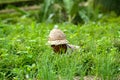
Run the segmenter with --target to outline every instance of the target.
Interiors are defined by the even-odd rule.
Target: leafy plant
[[[98,78],[107,80],[115,79],[115,80],[119,79],[120,69],[120,58],[119,49],[118,51],[119,44],[116,44],[114,40],[118,39],[120,35],[119,30],[120,30],[119,21],[116,21],[108,20],[111,22],[93,22],[82,25],[78,25],[62,23],[58,24],[60,29],[64,31],[70,43],[73,43],[80,46],[80,49],[70,54],[55,54],[50,47],[50,46],[46,45],[48,36],[51,29],[53,28],[54,24],[47,23],[38,23],[30,18],[23,17],[19,17],[19,22],[13,23],[15,24],[9,23],[5,23],[1,21],[0,24],[0,78],[4,80],[11,80],[26,79],[33,80],[37,79],[40,80],[42,79],[47,80],[51,79],[52,80],[60,80],[66,79],[73,80],[76,76],[81,78],[79,79],[83,79],[88,76],[95,76],[95,80],[96,79]],[[115,19],[119,20],[119,18]]]

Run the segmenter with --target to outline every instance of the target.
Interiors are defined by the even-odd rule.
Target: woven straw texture
[[[49,45],[57,45],[64,44],[68,44],[68,40],[67,42],[65,34],[61,31],[62,30],[57,29],[54,29],[50,31],[48,42]]]

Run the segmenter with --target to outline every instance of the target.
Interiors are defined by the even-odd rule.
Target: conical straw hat
[[[54,29],[50,31],[48,42],[49,45],[57,45],[64,44],[68,44],[68,40],[67,42],[65,34],[61,31],[62,30],[57,29]]]

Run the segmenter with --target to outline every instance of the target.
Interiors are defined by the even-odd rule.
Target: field
[[[65,33],[67,38],[70,43],[70,44],[74,44],[80,46],[80,49],[70,54],[55,54],[52,50],[50,46],[46,45],[48,37],[50,31],[54,26],[56,24],[44,23],[38,23],[34,20],[27,18],[26,19],[24,16],[10,22],[8,22],[12,20],[11,19],[7,20],[0,20],[0,73],[0,80],[77,80],[76,77],[78,77],[82,80],[85,76],[94,76],[95,80],[98,78],[102,80],[120,80],[120,25],[119,21],[120,19],[117,21],[101,22],[103,21],[97,22],[91,22],[87,24],[81,25],[76,25],[68,23],[65,23],[57,24],[61,30]]]

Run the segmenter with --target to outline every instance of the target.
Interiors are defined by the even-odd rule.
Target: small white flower
[[[29,76],[27,73],[25,76],[28,80]]]
[[[54,29],[57,29],[58,27],[58,25],[54,25]]]
[[[118,70],[120,71],[120,67]]]

